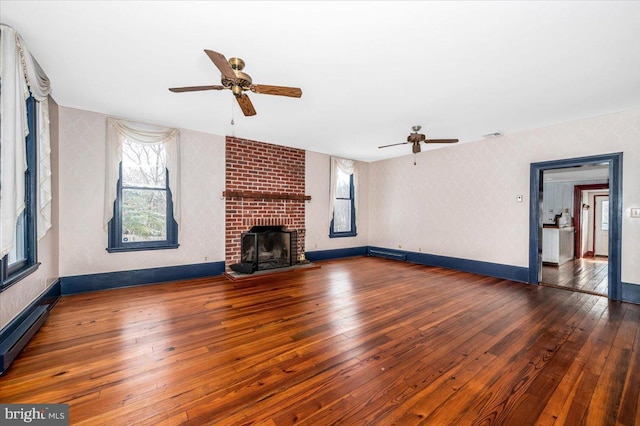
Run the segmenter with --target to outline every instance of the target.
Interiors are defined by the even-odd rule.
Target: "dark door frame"
[[[575,233],[574,250],[576,257],[581,258],[583,257],[582,248],[582,231],[583,233],[582,224],[582,192],[586,191],[604,189],[609,189],[609,183],[604,183],[602,184],[597,184],[575,185],[574,188],[574,196],[573,213]]]
[[[608,286],[608,298],[614,300],[621,300],[621,238],[622,216],[622,168],[623,152],[591,156],[534,163],[530,164],[530,214],[529,237],[529,272],[528,283],[538,285],[541,281],[542,263],[541,243],[542,235],[542,174],[546,170],[602,164],[609,164],[609,196],[610,202],[609,207],[610,227],[609,231]]]

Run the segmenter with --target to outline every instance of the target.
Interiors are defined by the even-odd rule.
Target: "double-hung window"
[[[14,244],[9,253],[0,260],[0,289],[11,285],[30,273],[36,270],[38,266],[37,261],[36,215],[36,170],[37,166],[36,161],[36,102],[33,97],[29,97],[26,102],[27,118],[29,133],[25,139],[27,169],[24,175],[24,209],[17,219],[14,237]]]
[[[167,149],[165,143],[141,143],[130,137],[122,139],[120,147],[121,151],[121,158],[113,216],[109,224],[109,246],[107,250],[111,252],[178,248],[178,227],[174,217],[172,193],[169,184],[169,171],[167,167]]]
[[[351,160],[332,158],[332,169],[331,190],[332,212],[329,237],[349,237],[357,235],[356,228],[355,192],[354,177],[354,162]]]

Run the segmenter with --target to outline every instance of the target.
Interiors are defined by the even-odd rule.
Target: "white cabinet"
[[[574,227],[566,227],[562,228],[554,227],[543,227],[542,256],[542,261],[546,263],[557,265],[561,265],[573,259],[574,257]]]
[[[571,213],[573,210],[573,200],[574,182],[567,182],[563,183],[543,183],[543,223],[550,224],[554,223],[555,214],[561,214],[567,207]]]

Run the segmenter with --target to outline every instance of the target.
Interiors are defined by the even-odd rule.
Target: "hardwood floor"
[[[100,425],[160,424],[227,425],[353,424],[404,425],[554,425],[640,425],[640,306],[612,301],[597,296],[377,258],[358,257],[320,263],[321,268],[233,282],[220,278],[128,288],[64,297],[52,311],[49,320],[0,380],[0,399],[5,403],[69,403],[71,424]]]
[[[543,266],[542,277],[542,282],[546,285],[556,286],[573,290],[587,292],[607,296],[608,292],[608,258],[604,257],[588,257],[575,259],[560,266]]]

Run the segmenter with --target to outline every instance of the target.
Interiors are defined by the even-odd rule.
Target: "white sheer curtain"
[[[104,214],[103,225],[106,230],[113,215],[113,207],[117,191],[117,182],[119,178],[119,165],[122,159],[122,142],[127,139],[143,144],[163,144],[167,155],[167,168],[169,172],[169,187],[172,193],[174,219],[180,227],[180,193],[179,130],[170,128],[164,128],[121,120],[113,118],[107,118],[107,127],[105,185]]]
[[[0,23],[0,81],[2,85],[0,100],[0,116],[2,120],[0,130],[0,258],[11,251],[15,243],[15,229],[18,218],[24,210],[24,173],[27,169],[25,139],[29,132],[25,102],[30,92],[38,102],[37,110],[38,176],[38,206],[36,214],[38,238],[42,238],[51,227],[51,185],[49,117],[48,98],[51,89],[49,80],[45,73],[29,52],[23,39],[13,28]]]
[[[330,157],[331,167],[330,197],[329,216],[329,220],[330,222],[333,218],[337,185],[337,177],[338,171],[342,171],[344,173],[349,175],[353,174],[354,178],[354,204],[356,212],[358,208],[357,204],[358,200],[357,194],[358,182],[357,164],[354,160],[344,159],[336,157]]]

